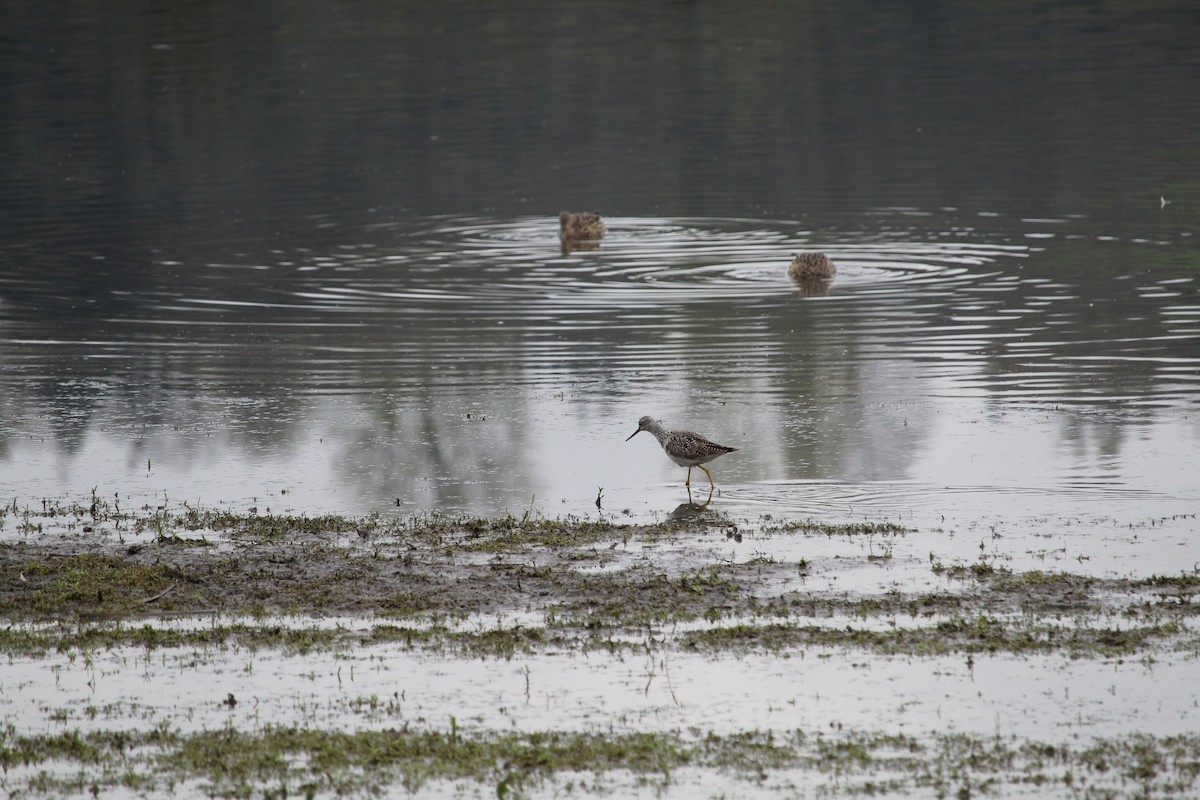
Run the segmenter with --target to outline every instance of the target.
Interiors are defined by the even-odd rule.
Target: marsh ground
[[[159,508],[124,514],[95,501],[8,509],[0,560],[0,643],[6,659],[1,744],[5,790],[16,796],[133,796],[169,790],[197,796],[320,796],[399,790],[425,795],[542,795],[769,796],[777,794],[1188,796],[1199,772],[1196,572],[1116,578],[1071,571],[1011,570],[994,550],[970,562],[930,555],[919,565],[898,544],[937,538],[891,522],[733,521],[709,509],[653,524],[546,517],[309,517]],[[814,556],[784,561],[770,555],[775,540]],[[906,577],[917,569],[930,579],[920,587]]]

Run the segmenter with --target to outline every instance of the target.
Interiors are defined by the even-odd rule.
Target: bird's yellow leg
[[[712,477],[711,473],[703,464],[699,464],[695,466],[697,466],[705,472],[708,477],[710,481],[710,488],[715,488],[715,484]]]
[[[689,467],[687,477],[685,481],[685,487],[690,487],[690,476],[692,468],[693,467]]]

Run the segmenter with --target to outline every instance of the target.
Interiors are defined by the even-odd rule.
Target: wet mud
[[[0,545],[0,650],[17,666],[64,658],[59,670],[109,654],[141,653],[147,664],[191,655],[188,669],[235,652],[321,665],[357,654],[384,661],[407,657],[477,665],[485,685],[496,664],[524,663],[527,703],[530,665],[566,657],[648,661],[647,691],[660,673],[677,705],[670,664],[719,665],[728,660],[772,666],[803,658],[842,659],[855,666],[928,663],[934,673],[955,662],[973,674],[977,660],[1007,658],[1193,669],[1200,647],[1195,628],[1200,576],[1101,577],[1067,572],[1012,571],[991,561],[946,564],[932,553],[925,568],[937,590],[879,581],[873,590],[830,591],[813,580],[870,543],[918,534],[892,523],[824,525],[812,521],[737,523],[709,511],[657,524],[534,517],[304,517],[196,511],[127,514],[76,506],[20,515],[20,531]],[[1118,794],[1133,786],[1159,796],[1186,796],[1195,785],[1200,741],[1193,735],[1071,735],[1070,742],[1019,735],[998,738],[948,730],[915,734],[886,714],[874,729],[831,723],[787,729],[718,729],[723,710],[698,708],[689,729],[603,731],[568,724],[507,732],[488,725],[430,724],[402,716],[397,697],[352,700],[353,713],[379,714],[383,727],[268,720],[215,732],[210,726],[97,724],[71,729],[70,719],[97,717],[96,705],[49,711],[50,730],[22,725],[9,710],[0,739],[6,789],[28,796],[116,789],[138,792],[174,787],[186,795],[257,796],[261,788],[307,796],[404,791],[488,795],[642,791],[683,796],[715,779],[733,796],[769,796],[778,791],[959,794],[1049,789],[1052,796],[1091,796],[1080,785]],[[798,539],[846,549],[834,559],[726,558],[723,546],[741,537]],[[894,556],[890,547],[870,544],[856,568],[886,570]],[[220,700],[221,710],[234,713],[241,689]]]

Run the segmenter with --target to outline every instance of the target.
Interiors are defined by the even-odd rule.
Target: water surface
[[[8,403],[5,484],[14,497],[62,496],[90,490],[204,503],[265,503],[280,510],[361,512],[399,507],[494,514],[533,506],[551,513],[591,511],[600,486],[612,507],[650,513],[682,497],[683,476],[646,437],[624,442],[646,412],[740,449],[715,464],[724,509],[749,514],[761,508],[819,514],[852,504],[892,515],[916,507],[942,512],[969,495],[981,514],[1004,508],[1064,514],[1099,500],[1142,516],[1192,511],[1200,306],[1193,277],[1186,269],[1152,268],[1188,246],[1187,236],[1137,241],[1093,234],[1090,220],[1007,219],[952,210],[878,209],[824,220],[609,217],[610,233],[598,250],[561,253],[552,217],[442,217],[338,228],[346,240],[319,250],[297,246],[209,259],[181,251],[155,255],[155,285],[76,294],[50,276],[31,276],[39,302],[16,300],[4,308]],[[790,253],[815,247],[829,253],[840,269],[828,291],[813,293],[785,276]],[[101,259],[95,269],[120,271]]]
[[[1200,18],[1189,3],[926,6],[835,4],[322,3],[54,5],[15,0],[0,15],[0,501],[0,540],[38,542],[19,510],[98,496],[123,508],[197,506],[308,514],[535,513],[629,521],[696,513],[679,470],[647,435],[625,442],[645,413],[739,449],[711,464],[719,487],[706,511],[728,528],[699,528],[666,545],[630,545],[663,570],[764,559],[808,565],[806,591],[867,597],[944,589],[930,563],[1107,575],[1175,575],[1197,569],[1196,514],[1200,512],[1200,189],[1192,164],[1200,132]],[[1163,735],[1195,731],[1195,654],[1157,652],[1138,665],[1097,658],[889,658],[848,651],[704,657],[667,647],[660,661],[536,652],[502,664],[367,645],[349,654],[119,649],[18,658],[9,665],[0,717],[21,734],[97,728],[251,728],[270,720],[343,729],[409,724],[440,729],[454,713],[475,729],[824,730],[831,724],[919,736],[947,730],[1071,743],[1130,732]],[[759,533],[762,518],[899,521],[907,530],[887,540]],[[598,248],[562,252],[555,231],[561,209],[602,211],[610,231]],[[824,291],[796,285],[785,274],[792,252],[821,249],[839,268]],[[705,773],[693,782],[745,795],[750,783]]]

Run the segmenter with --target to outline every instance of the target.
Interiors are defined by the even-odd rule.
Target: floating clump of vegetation
[[[790,533],[794,532],[830,536],[872,536],[876,535],[893,536],[909,533],[912,529],[893,522],[872,522],[868,521],[830,524],[810,519],[804,520],[779,520],[770,515],[762,515],[761,520],[761,530],[766,533]]]
[[[977,654],[1041,654],[1061,652],[1071,656],[1129,656],[1143,652],[1161,642],[1178,641],[1181,648],[1191,651],[1200,650],[1200,637],[1189,635],[1176,622],[1133,628],[1095,628],[1024,622],[1006,622],[982,616],[973,619],[955,618],[924,627],[900,627],[881,630],[850,626],[839,627],[794,624],[736,625],[688,632],[679,637],[682,648],[713,651],[766,650],[781,651],[815,647],[864,649],[881,655],[940,656],[954,653]]]

